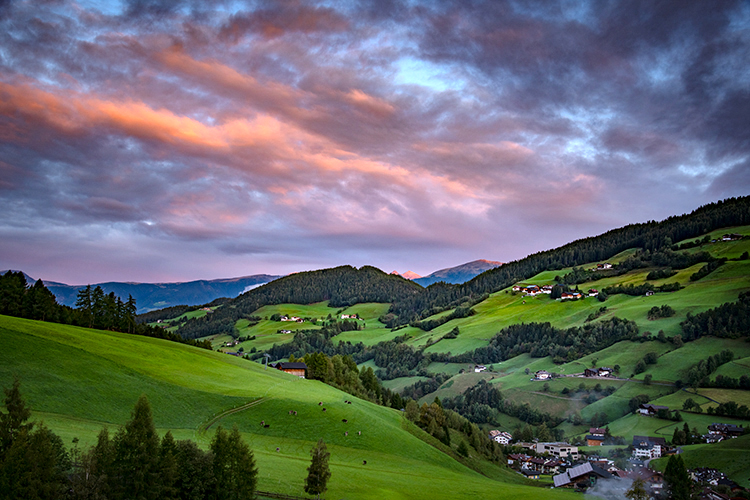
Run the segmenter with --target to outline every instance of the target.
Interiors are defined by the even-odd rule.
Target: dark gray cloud
[[[347,263],[427,273],[478,258],[507,261],[622,225],[690,211],[701,204],[750,192],[748,161],[750,10],[743,2],[533,2],[495,1],[415,2],[362,0],[354,2],[277,1],[209,4],[193,1],[130,0],[118,11],[85,10],[63,2],[0,2],[0,208],[6,216],[0,226],[2,267],[22,268],[35,276],[71,282],[136,279],[169,281],[266,272],[281,273]]]

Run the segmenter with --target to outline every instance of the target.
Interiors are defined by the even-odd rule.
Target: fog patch
[[[238,294],[238,296],[243,294],[251,290],[259,287],[267,283],[268,282],[263,282],[265,283],[259,283],[251,285],[246,286],[243,291]]]
[[[599,479],[594,486],[589,488],[586,492],[585,497],[588,500],[604,499],[609,500],[628,500],[625,494],[632,485],[633,479],[613,479]]]

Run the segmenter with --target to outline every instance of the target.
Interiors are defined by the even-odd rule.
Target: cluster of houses
[[[551,285],[545,285],[541,287],[537,285],[514,285],[512,288],[513,292],[519,292],[524,294],[524,296],[535,296],[541,294],[551,294],[553,286]]]
[[[280,317],[280,321],[285,322],[292,322],[303,323],[304,319],[301,318],[296,316],[285,316],[287,315]]]
[[[553,289],[553,285],[545,285],[541,286],[535,285],[514,285],[512,288],[513,292],[523,293],[525,297],[533,297],[542,294],[551,294]],[[577,291],[570,291],[562,292],[561,296],[558,300],[564,301],[565,300],[575,300],[582,299],[587,296],[590,297],[596,297],[600,293],[595,289],[589,289],[588,292],[584,293]]]
[[[644,466],[646,460],[657,458],[674,452],[663,437],[641,436],[634,436],[632,443],[632,457],[630,461],[634,468],[630,470],[622,470],[617,467],[613,460],[598,456],[580,457],[578,447],[564,442],[547,442],[517,443],[513,445],[530,451],[523,453],[514,453],[507,456],[508,465],[529,479],[539,479],[541,475],[552,475],[554,487],[573,488],[583,491],[601,479],[622,478],[634,480],[638,478],[642,480],[650,496],[658,498],[665,488],[663,475]],[[714,469],[698,468],[689,472],[693,481],[705,485],[698,497],[704,500],[730,500],[729,496],[718,493],[710,488],[719,485],[726,485],[734,492],[743,489]],[[709,425],[709,434],[726,437],[735,437],[744,433],[745,429],[741,426],[719,423]],[[601,446],[605,439],[606,429],[591,427],[586,438],[586,446]],[[490,430],[489,437],[503,446],[511,443],[512,435],[506,431]]]
[[[591,270],[595,271],[599,271],[611,269],[613,267],[611,263],[605,262],[603,263],[599,263]]]
[[[708,426],[708,434],[702,436],[707,443],[716,443],[728,438],[736,438],[743,434],[745,431],[744,427],[731,424],[717,423],[713,423]]]
[[[361,319],[359,315],[360,314],[341,314],[340,318],[343,319],[357,319],[357,320]]]

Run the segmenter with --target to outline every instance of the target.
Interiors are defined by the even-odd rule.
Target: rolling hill
[[[102,426],[117,427],[125,422],[136,399],[143,393],[150,399],[159,434],[171,430],[177,439],[191,438],[206,446],[217,424],[227,427],[237,426],[254,451],[259,469],[259,490],[300,495],[311,448],[322,437],[331,452],[332,477],[327,495],[331,498],[471,498],[494,495],[501,488],[505,498],[573,498],[573,494],[524,486],[519,476],[497,469],[492,478],[479,474],[425,442],[425,435],[405,419],[400,412],[355,399],[351,405],[343,403],[353,397],[316,381],[304,380],[231,356],[149,338],[1,316],[0,321],[0,385],[9,387],[15,375],[22,381],[22,391],[37,420],[43,420],[70,448],[73,438],[79,438],[82,445],[92,444]],[[266,428],[258,424],[262,420],[271,425]],[[322,413],[320,402],[329,410]],[[290,417],[289,410],[299,414]]]

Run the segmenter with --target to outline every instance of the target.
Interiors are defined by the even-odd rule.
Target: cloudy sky
[[[0,0],[0,268],[22,269],[32,276],[75,284],[107,281],[180,281],[267,273],[276,274],[348,264],[424,274],[479,258],[508,261],[630,223],[662,219],[723,198],[750,194],[750,2],[634,1],[565,2],[353,0],[345,1],[231,1],[165,0]]]

